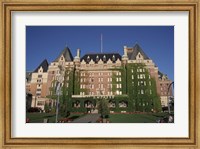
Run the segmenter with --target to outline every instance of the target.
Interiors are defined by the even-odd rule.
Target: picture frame
[[[19,1],[12,0],[10,1],[1,1],[1,13],[2,11],[1,20],[2,20],[1,27],[1,36],[3,40],[1,40],[1,54],[0,52],[1,60],[1,86],[0,90],[1,100],[0,108],[2,111],[0,126],[1,134],[0,133],[2,148],[13,148],[17,147],[21,148],[25,147],[30,148],[30,147],[49,148],[65,147],[72,148],[86,148],[90,147],[95,148],[103,148],[107,147],[114,148],[166,148],[182,148],[195,149],[199,148],[200,129],[199,126],[200,121],[199,117],[200,113],[199,106],[199,92],[198,94],[199,86],[199,49],[200,28],[199,9],[200,1],[198,0],[191,1],[187,0],[181,1],[176,0],[172,2],[171,1],[153,0],[148,1],[144,0],[141,1],[137,0],[129,0],[125,1],[121,0],[116,1],[112,0],[108,1],[104,0],[102,1],[98,0],[90,1],[89,0],[83,1],[78,0],[76,1],[61,1],[56,2],[49,0],[44,0],[39,2],[34,0],[30,1],[19,0]],[[11,26],[11,14],[15,11],[47,11],[45,12],[54,11],[144,11],[142,12],[154,11],[158,12],[163,11],[189,11],[189,90],[189,137],[187,138],[30,138],[12,138],[11,133],[12,129],[11,125],[12,121],[12,109],[11,104],[12,90],[12,62],[11,55],[12,51],[11,40],[12,33]]]

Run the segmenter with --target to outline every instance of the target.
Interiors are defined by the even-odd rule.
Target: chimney
[[[124,56],[127,56],[127,46],[124,46]]]
[[[77,58],[80,58],[80,49],[78,47],[77,52]]]

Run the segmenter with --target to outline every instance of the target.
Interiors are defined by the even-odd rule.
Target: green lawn
[[[26,113],[26,117],[30,119],[30,123],[43,123],[44,119],[49,119],[49,123],[55,123],[56,116],[55,113]],[[83,115],[84,114],[71,114],[68,118],[74,119],[79,117]],[[59,116],[58,119],[63,118]]]
[[[156,123],[156,119],[157,120],[169,115],[166,113],[152,113],[148,114],[111,114],[109,115],[109,119],[110,123]],[[49,119],[49,123],[55,123],[55,114],[49,113],[26,113],[27,115],[25,116],[30,119],[30,123],[43,123],[43,122],[45,118]],[[85,114],[72,114],[67,118],[75,119],[80,117],[84,115]],[[61,117],[57,118],[60,119]]]
[[[156,123],[156,119],[157,120],[164,117],[168,115],[167,113],[153,113],[149,114],[110,114],[109,117],[110,123]]]

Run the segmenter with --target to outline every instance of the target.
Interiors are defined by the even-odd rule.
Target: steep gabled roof
[[[26,72],[26,78],[27,82],[30,82],[32,77],[32,72]]]
[[[158,71],[158,77],[161,78],[164,76],[168,79],[167,75],[162,73],[163,72]]]
[[[109,59],[115,63],[117,60],[117,59],[121,60],[121,55],[118,53],[96,53],[94,54],[86,54],[81,58],[81,62],[83,59],[86,63],[90,63],[88,62],[90,61],[92,60],[96,63],[99,63],[97,62],[101,59],[105,64]],[[89,61],[88,61],[88,57],[89,59]],[[105,60],[105,61],[102,60],[106,59]]]
[[[43,60],[41,64],[34,70],[34,72],[38,72],[38,70],[41,66],[43,68],[43,72],[47,72],[48,68],[48,64],[49,65],[47,60],[45,60],[47,59]]]
[[[137,44],[135,44],[135,46],[133,48],[133,52],[131,52],[127,54],[130,61],[131,60],[135,60],[137,55],[138,55],[139,51],[140,53],[144,58],[145,59],[149,59],[149,58],[144,52],[141,47]]]
[[[69,48],[67,47],[65,47],[61,52],[58,57],[54,60],[54,62],[58,62],[59,58],[63,55],[65,59],[65,61],[69,62],[72,61],[73,61],[73,57],[71,52]]]

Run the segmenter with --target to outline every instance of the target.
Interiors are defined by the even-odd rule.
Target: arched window
[[[99,60],[99,56],[97,54],[96,59],[97,63]]]
[[[112,61],[115,61],[115,56],[113,54],[112,58]]]
[[[90,56],[87,57],[87,62],[91,61],[90,60]]]
[[[104,54],[103,59],[104,63],[106,60],[106,56]]]

